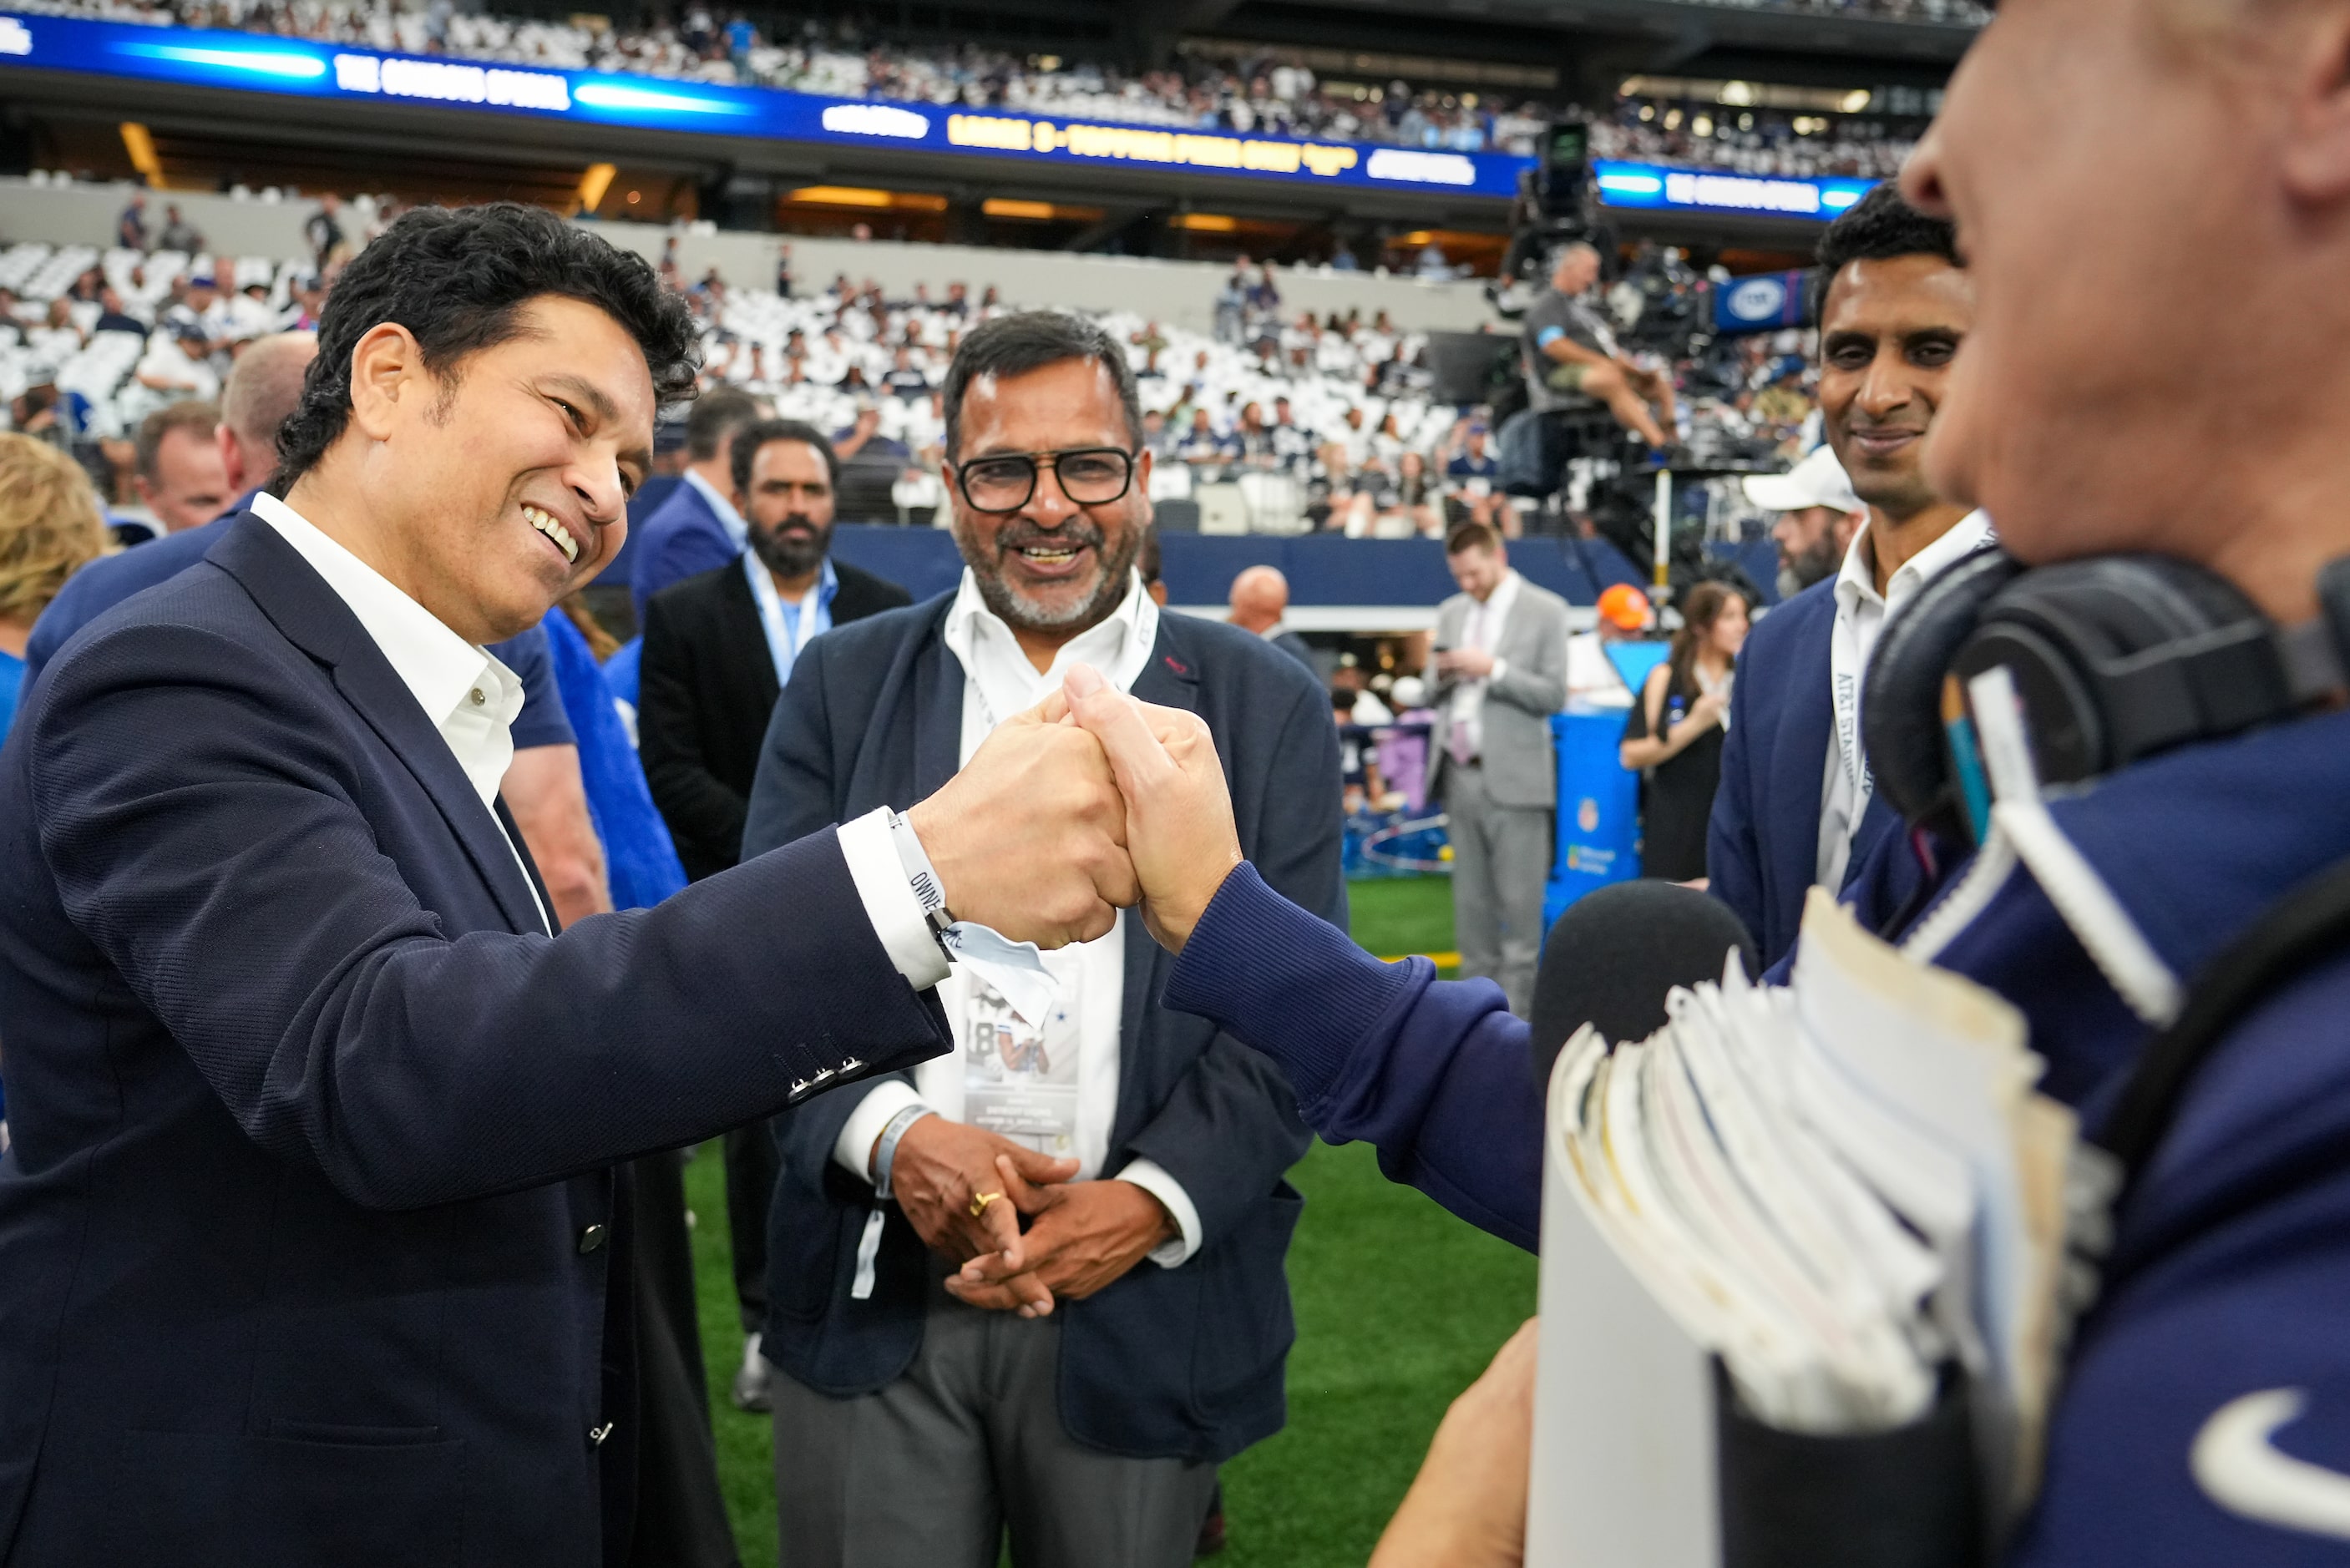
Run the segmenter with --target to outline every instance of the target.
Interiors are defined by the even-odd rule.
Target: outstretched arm
[[[1220,764],[1205,726],[1195,715],[1139,705],[1076,670],[1067,684],[1077,720],[1100,739],[1128,804],[1128,840],[1151,932],[1180,957],[1165,993],[1167,1005],[1204,1016],[1280,1064],[1296,1093],[1303,1118],[1327,1139],[1371,1141],[1389,1179],[1418,1187],[1458,1216],[1530,1251],[1538,1235],[1542,1106],[1530,1064],[1526,1023],[1509,1013],[1502,992],[1490,981],[1439,982],[1426,959],[1383,965],[1338,930],[1274,892],[1242,858]]]

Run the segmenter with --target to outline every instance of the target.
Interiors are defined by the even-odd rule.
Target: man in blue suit
[[[961,971],[942,987],[957,1054],[789,1113],[777,1123],[783,1170],[769,1217],[769,1317],[760,1348],[772,1363],[777,1493],[792,1564],[993,1563],[1007,1523],[1015,1560],[1040,1568],[1180,1568],[1191,1561],[1220,1462],[1283,1425],[1284,1355],[1294,1335],[1283,1261],[1302,1202],[1283,1179],[1309,1141],[1278,1073],[1225,1033],[1159,1005],[1169,959],[1134,921],[1050,961],[1059,989],[1045,1018],[1022,1017],[997,991]],[[1243,838],[1271,880],[1304,907],[1343,922],[1337,741],[1319,683],[1280,649],[1241,628],[1159,613],[1133,566],[1150,516],[1135,387],[1122,348],[1076,317],[1042,312],[995,318],[968,335],[946,377],[944,397],[956,537],[968,566],[958,591],[833,630],[808,645],[774,712],[750,803],[746,856],[941,787],[1000,723],[1088,664],[1149,701],[1199,713],[1229,760]],[[941,1199],[989,1181],[1000,1168],[1012,1199],[1031,1216],[1025,1272],[982,1288],[954,1272],[970,1256]]]
[[[748,525],[733,504],[732,451],[736,434],[772,413],[756,397],[730,387],[718,387],[699,398],[686,419],[688,465],[664,501],[644,518],[630,562],[630,587],[637,626],[643,627],[648,599],[669,585],[736,561],[748,545]]]
[[[328,304],[301,407],[281,435],[279,477],[195,566],[91,621],[50,660],[0,756],[0,980],[15,1141],[0,1163],[0,1561],[15,1568],[134,1563],[560,1567],[627,1559],[635,1438],[627,1189],[603,1172],[612,1162],[690,1142],[946,1049],[941,925],[961,918],[1051,946],[1107,932],[1133,892],[1118,805],[1097,745],[1079,732],[1017,718],[931,799],[784,846],[648,909],[595,916],[561,933],[497,792],[520,689],[482,644],[533,625],[616,552],[660,403],[691,392],[694,327],[646,265],[537,208],[409,213],[349,266]],[[1010,1208],[962,1195],[970,1249],[1024,1261]]]
[[[1939,498],[1922,471],[1924,440],[1944,395],[1950,362],[1972,319],[1973,296],[1950,223],[1916,213],[1887,184],[1873,191],[1830,225],[1820,243],[1821,312],[1820,400],[1825,439],[1869,515],[1833,576],[1792,597],[1758,623],[1739,660],[1710,833],[1710,888],[1747,923],[1768,969],[1792,950],[1808,888],[1859,888],[1858,918],[1873,928],[1892,917],[1919,880],[1893,811],[1876,795],[1859,736],[1860,702],[1868,656],[1885,619],[1938,570],[1989,542],[1989,522]]]

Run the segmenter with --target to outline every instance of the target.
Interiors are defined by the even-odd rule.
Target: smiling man
[[[1959,346],[1971,324],[1974,294],[1950,223],[1916,213],[1889,185],[1877,187],[1829,226],[1819,245],[1820,395],[1825,438],[1867,514],[1835,576],[1794,596],[1758,623],[1740,659],[1707,855],[1711,890],[1744,919],[1769,967],[1793,948],[1807,888],[1815,884],[1841,891],[1879,846],[1898,836],[1898,816],[1877,797],[1861,742],[1859,714],[1866,665],[1884,621],[1937,571],[1990,541],[1989,521],[1939,497],[1925,473],[1924,451]],[[1872,925],[1896,912],[1915,875],[1870,877],[1859,916]]]
[[[497,790],[520,691],[483,644],[531,628],[618,552],[660,402],[691,390],[692,324],[644,263],[538,209],[504,205],[407,213],[352,263],[328,301],[276,479],[196,566],[105,612],[68,640],[30,691],[0,762],[0,981],[14,1143],[0,1162],[0,1560],[16,1568],[99,1563],[429,1563],[558,1568],[629,1555],[636,1376],[623,1158],[690,1142],[949,1048],[933,987],[949,971],[932,920],[962,917],[1050,947],[1108,932],[1133,891],[1114,786],[1090,737],[1017,715],[932,797],[807,836],[646,909],[593,916],[560,934]],[[985,1244],[1023,1251],[1007,1204],[972,1227]]]
[[[1034,1018],[961,967],[942,988],[956,1053],[778,1118],[782,1166],[768,1236],[776,1486],[790,1568],[993,1563],[1007,1525],[1014,1561],[1034,1568],[1180,1568],[1191,1560],[1219,1462],[1280,1428],[1291,1309],[1282,1264],[1299,1201],[1282,1177],[1307,1146],[1291,1096],[1270,1064],[1208,1024],[1159,1005],[1168,960],[1136,921],[1048,958],[1058,994]],[[1320,686],[1299,662],[1242,628],[1159,613],[1134,566],[1150,519],[1136,389],[1122,347],[1080,318],[1042,311],[994,318],[970,332],[943,381],[952,527],[967,568],[956,591],[827,633],[803,653],[770,725],[743,841],[748,855],[937,789],[973,762],[1001,725],[1087,664],[1142,699],[1201,714],[1232,768],[1243,843],[1296,902],[1343,922],[1337,743]],[[966,1282],[956,1269],[983,1251],[966,1199],[1026,1215],[1026,1269],[991,1284]]]

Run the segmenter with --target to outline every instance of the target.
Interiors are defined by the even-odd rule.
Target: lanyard
[[[809,641],[830,626],[828,586],[821,576],[797,604],[794,625],[786,622],[781,598],[764,567],[754,551],[745,550],[743,556],[744,570],[760,614],[779,687],[786,686],[797,659]]]
[[[1840,610],[1833,622],[1831,644],[1831,681],[1835,737],[1840,765],[1854,800],[1844,831],[1848,843],[1856,832],[1873,794],[1873,775],[1862,746],[1859,732],[1860,697],[1866,662],[1860,646],[1858,620],[1864,607],[1856,603],[1849,616]]]

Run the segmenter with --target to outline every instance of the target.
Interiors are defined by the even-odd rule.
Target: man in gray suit
[[[1560,597],[1524,579],[1508,566],[1503,542],[1492,528],[1472,521],[1457,527],[1447,538],[1448,566],[1463,591],[1443,601],[1437,627],[1428,794],[1445,802],[1453,849],[1453,894],[1461,977],[1486,976],[1500,981],[1514,1013],[1527,1012],[1541,947],[1544,883],[1552,855],[1556,758],[1547,720],[1565,705],[1568,607]]]

